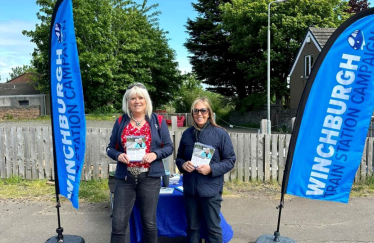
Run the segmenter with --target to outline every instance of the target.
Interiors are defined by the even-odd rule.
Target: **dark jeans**
[[[157,243],[157,228],[156,217],[157,207],[161,182],[159,177],[148,177],[146,172],[136,176],[129,173],[126,180],[120,179],[117,180],[115,189],[113,207],[112,229],[111,238],[111,243],[125,243],[126,231],[135,201],[137,200],[137,204],[139,208],[143,230],[143,243]]]
[[[220,212],[222,199],[221,194],[217,194],[216,196],[212,197],[203,197],[195,196],[184,194],[184,198],[186,210],[187,220],[187,243],[198,243],[200,236],[200,225],[205,222],[208,235],[208,243],[222,243],[222,230],[220,224],[221,220],[219,214]]]

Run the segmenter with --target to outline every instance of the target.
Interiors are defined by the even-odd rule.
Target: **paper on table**
[[[174,188],[178,190],[178,191],[183,192],[183,186],[179,186]]]
[[[172,194],[174,190],[174,188],[165,187],[161,187],[160,192],[160,194]]]
[[[170,174],[169,178],[169,182],[172,183],[178,183],[180,179],[180,175],[178,174]]]

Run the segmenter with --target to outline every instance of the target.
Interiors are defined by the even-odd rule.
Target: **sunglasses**
[[[193,113],[197,115],[199,112],[203,115],[208,114],[206,113],[210,110],[206,108],[198,109],[194,108],[193,111]]]
[[[143,88],[141,89],[146,89],[146,88],[143,84],[139,83],[137,83],[129,85],[127,89],[128,89],[128,90],[133,88],[134,87]]]

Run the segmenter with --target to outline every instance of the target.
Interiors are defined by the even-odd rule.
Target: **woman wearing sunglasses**
[[[187,243],[198,243],[200,236],[200,225],[205,222],[208,235],[208,242],[213,243],[222,243],[222,230],[220,226],[220,217],[219,215],[221,206],[224,174],[230,171],[234,166],[236,159],[231,140],[226,130],[217,125],[213,118],[213,112],[209,100],[203,97],[199,97],[192,103],[191,110],[191,114],[193,117],[193,126],[187,129],[183,134],[180,143],[177,155],[176,163],[179,169],[183,174],[183,189],[187,219]],[[209,164],[205,164],[195,167],[191,160],[195,142],[211,146],[215,149]]]
[[[115,122],[107,149],[107,155],[114,160],[118,161],[116,171],[116,182],[113,206],[113,213],[111,239],[111,243],[125,243],[126,237],[126,231],[134,203],[137,199],[143,230],[143,242],[148,243],[157,243],[157,234],[156,215],[160,189],[161,185],[161,176],[165,175],[165,172],[162,160],[172,154],[173,148],[166,122],[158,118],[157,114],[152,113],[152,104],[147,90],[142,83],[137,83],[129,86],[123,98],[123,108],[124,115]],[[132,136],[141,136],[145,138],[140,143],[145,145],[145,151],[138,156],[132,151],[134,144],[130,143]]]

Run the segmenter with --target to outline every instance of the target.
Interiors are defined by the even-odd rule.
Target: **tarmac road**
[[[301,243],[317,243],[321,242],[340,243],[374,242],[373,226],[374,222],[373,198],[352,198],[348,204],[343,204],[331,202],[317,201],[295,197],[291,197],[285,200],[285,207],[282,212],[280,234]],[[28,243],[44,243],[51,237],[56,235],[55,231],[57,227],[57,215],[54,202],[36,202],[28,201],[20,202],[8,200],[0,202],[0,243],[13,243],[17,242]],[[222,212],[225,218],[234,230],[234,237],[231,243],[245,243],[254,242],[261,234],[273,234],[277,227],[278,211],[274,208],[279,204],[279,200],[259,197],[257,198],[245,196],[225,196],[222,205]],[[108,243],[110,238],[111,221],[109,203],[81,203],[78,211],[69,204],[64,202],[60,210],[61,220],[61,225],[64,229],[64,234],[71,235],[78,235],[84,238],[86,243]],[[182,238],[168,239],[163,238],[158,241],[164,243],[182,243],[186,241]]]

